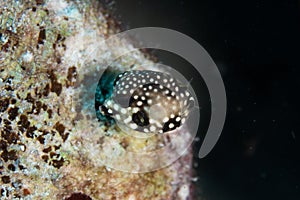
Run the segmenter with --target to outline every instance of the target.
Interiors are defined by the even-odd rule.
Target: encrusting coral
[[[131,44],[125,40],[113,41],[116,48],[112,49],[104,41],[110,36],[120,31],[117,24],[100,3],[94,1],[35,0],[37,1],[0,1],[0,129],[1,133],[0,144],[0,195],[1,199],[126,199],[134,200],[157,199],[186,199],[190,192],[191,153],[187,151],[181,158],[169,166],[147,173],[131,173],[119,171],[109,167],[103,162],[106,155],[113,156],[127,150],[137,152],[145,147],[154,148],[164,142],[162,138],[157,137],[147,140],[136,140],[128,138],[120,129],[99,124],[95,111],[93,94],[97,85],[101,71],[114,56],[116,49],[124,49],[133,48]],[[145,63],[149,66],[156,64],[140,51],[135,51],[116,60],[113,65],[124,70],[132,70]],[[152,165],[151,161],[137,160],[134,162],[144,162],[143,165]],[[186,138],[180,138],[180,142],[184,143]],[[132,163],[126,167],[133,167]]]

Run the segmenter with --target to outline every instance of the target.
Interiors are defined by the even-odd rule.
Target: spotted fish
[[[104,115],[115,120],[120,124],[136,131],[147,133],[164,133],[175,129],[179,127],[184,123],[189,111],[189,108],[193,105],[194,99],[188,89],[168,74],[154,71],[144,70],[133,70],[124,72],[118,75],[115,80],[113,86],[113,91],[111,97],[105,100],[103,104],[99,107],[99,111]]]

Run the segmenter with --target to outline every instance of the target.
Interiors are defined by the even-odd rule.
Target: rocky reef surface
[[[34,1],[0,1],[0,129],[1,133],[0,144],[0,199],[127,199],[131,200],[162,199],[187,199],[190,193],[191,167],[192,158],[191,151],[186,151],[184,155],[169,166],[148,173],[130,173],[116,170],[107,166],[104,160],[126,151],[136,152],[147,149],[154,149],[159,146],[163,146],[166,139],[181,146],[189,139],[185,129],[180,131],[185,133],[174,139],[169,135],[153,137],[149,139],[133,139],[128,137],[116,126],[110,127],[98,121],[95,113],[94,98],[95,89],[99,79],[99,75],[108,64],[123,70],[139,69],[142,65],[155,68],[155,63],[141,51],[135,51],[116,59],[113,63],[109,63],[119,51],[128,50],[134,47],[126,39],[113,41],[113,47],[105,43],[105,39],[114,34],[120,32],[118,25],[100,3],[92,0],[88,1],[38,0]],[[121,164],[132,163],[126,167],[133,167],[143,165],[154,165],[157,161],[149,160],[123,160]]]

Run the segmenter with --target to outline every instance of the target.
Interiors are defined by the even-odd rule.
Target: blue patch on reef
[[[114,119],[109,116],[103,115],[100,111],[99,107],[102,106],[106,99],[110,98],[112,95],[114,87],[114,84],[117,77],[121,72],[120,70],[117,70],[109,67],[109,68],[106,69],[102,75],[98,83],[95,94],[95,105],[96,115],[99,121],[111,123],[114,123]]]

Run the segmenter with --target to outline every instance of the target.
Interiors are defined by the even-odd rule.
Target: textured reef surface
[[[167,134],[163,136],[155,136],[150,139],[133,139],[124,133],[116,126],[108,126],[99,122],[95,110],[95,93],[100,74],[108,64],[121,71],[139,69],[141,65],[149,68],[155,68],[155,63],[141,51],[134,51],[117,59],[110,63],[117,51],[127,50],[134,47],[126,40],[119,40],[113,41],[114,49],[103,41],[110,36],[120,31],[117,24],[103,6],[96,1],[89,1],[38,0],[34,1],[0,1],[0,133],[0,199],[127,199],[131,200],[150,199],[188,199],[190,192],[192,154],[189,149],[180,159],[168,166],[148,173],[127,173],[107,166],[107,161],[112,159],[114,164],[125,165],[126,169],[138,170],[135,166],[152,167],[158,162],[152,159],[146,160],[142,159],[132,160],[128,157],[123,158],[118,164],[116,158],[125,151],[138,152],[147,149],[151,150],[164,145],[166,141],[178,146],[184,145],[189,136],[186,129],[180,130],[181,134],[175,138]]]

